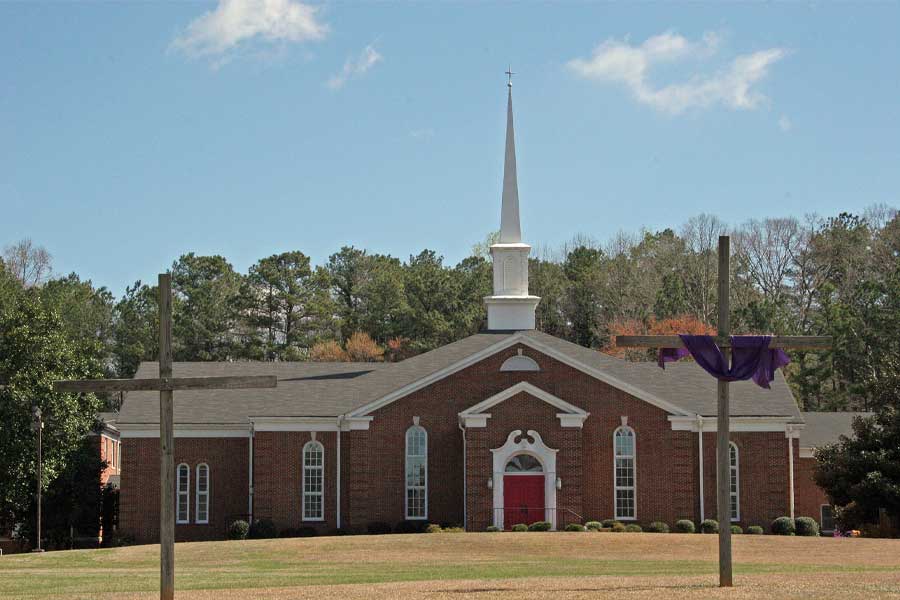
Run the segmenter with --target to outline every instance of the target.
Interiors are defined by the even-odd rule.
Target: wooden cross
[[[729,450],[730,410],[729,381],[718,381],[717,424],[717,514],[719,525],[719,587],[731,587],[733,583],[731,541],[730,454]],[[718,248],[718,329],[716,342],[729,362],[731,357],[729,288],[730,284],[730,236],[720,236]],[[821,350],[831,348],[831,337],[821,336],[775,336],[768,346],[773,348]],[[677,335],[660,336],[642,335],[638,336],[617,336],[616,345],[622,347],[666,348],[683,347],[683,343]]]
[[[276,376],[250,376],[196,377],[180,378],[172,376],[172,323],[171,274],[159,274],[159,377],[146,379],[74,380],[54,382],[54,390],[63,392],[159,391],[160,395],[160,560],[160,599],[174,600],[175,487],[173,394],[175,390],[273,388],[277,386]]]

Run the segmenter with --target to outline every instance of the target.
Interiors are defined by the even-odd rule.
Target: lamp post
[[[42,475],[42,435],[43,423],[41,410],[37,405],[33,408],[34,424],[37,435],[37,454],[36,501],[37,505],[36,518],[36,548],[31,551],[35,552],[44,552],[41,546],[41,513],[42,495],[41,491]]]

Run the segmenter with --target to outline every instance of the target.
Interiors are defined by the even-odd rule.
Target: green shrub
[[[123,547],[133,545],[137,542],[132,534],[124,534],[114,533],[111,535],[105,535],[103,541],[103,547]],[[246,524],[246,521],[242,521],[246,526],[248,530],[250,526]],[[245,532],[244,537],[236,539],[246,539],[246,534]]]
[[[742,528],[738,525],[731,525],[731,533],[734,534],[743,534],[744,532]]]
[[[707,519],[702,521],[700,527],[700,532],[704,534],[711,534],[718,533],[719,528],[719,524],[716,520],[712,519]]]
[[[817,522],[813,518],[807,517],[798,517],[795,521],[795,525],[796,535],[801,536],[819,536],[819,527]]]
[[[367,533],[371,535],[382,535],[391,533],[391,528],[389,524],[385,522],[370,522],[367,526]]]
[[[774,520],[771,525],[771,532],[776,535],[781,535],[794,536],[796,530],[794,522],[790,517],[783,516]]]
[[[693,521],[686,519],[681,519],[676,522],[674,528],[676,533],[695,533],[696,530]]]
[[[552,527],[551,523],[547,521],[538,521],[533,523],[528,526],[528,531],[536,532],[540,532],[549,531]]]
[[[600,530],[603,526],[601,522],[595,521],[588,521],[585,525],[586,529],[592,531],[596,531]]]
[[[614,524],[618,522],[617,520],[613,519],[605,519],[601,521],[601,524],[603,528],[612,528]]]
[[[526,532],[530,529],[529,528],[526,524],[520,523],[521,524],[516,524],[512,527],[512,531],[515,532]]]
[[[585,526],[577,523],[571,523],[565,526],[565,531],[570,532],[582,532],[586,531]]]
[[[611,525],[610,531],[619,533],[620,532],[624,532],[626,531],[626,527],[623,523],[616,521]]]
[[[458,526],[450,526],[441,528],[440,533],[461,533],[465,532],[465,528]]]
[[[426,534],[427,533],[442,533],[442,529],[440,525],[436,524],[429,524],[425,529]]]
[[[486,528],[487,533],[488,532],[500,532],[503,530],[498,527],[493,525],[491,525]]]
[[[263,518],[254,521],[252,525],[249,528],[248,537],[252,539],[265,539],[276,538],[278,534],[278,531],[272,520],[268,518]]]
[[[669,533],[670,530],[668,525],[664,522],[659,521],[655,521],[650,523],[646,529],[647,532],[656,533]]]
[[[424,533],[429,525],[426,521],[416,520],[405,520],[398,523],[394,529],[394,533],[401,534],[409,534]]]
[[[227,532],[227,538],[230,540],[242,540],[248,537],[250,526],[246,520],[235,520],[229,526]]]
[[[643,531],[641,526],[637,524],[633,523],[625,526],[625,532],[634,533],[639,533]]]
[[[756,525],[752,525],[747,528],[746,533],[753,535],[761,535],[765,533],[763,527]]]

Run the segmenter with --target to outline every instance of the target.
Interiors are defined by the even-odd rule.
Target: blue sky
[[[223,254],[242,272],[257,258],[298,248],[320,263],[345,243],[405,258],[428,246],[455,263],[499,223],[507,63],[513,66],[520,199],[525,240],[535,245],[558,245],[580,232],[605,240],[617,231],[676,227],[693,215],[708,211],[735,225],[753,217],[859,212],[875,202],[900,205],[900,4],[797,4],[378,3],[270,1],[266,12],[247,0],[217,3],[0,3],[0,245],[30,237],[53,253],[56,273],[75,271],[118,294],[134,279],[152,280],[183,252]]]

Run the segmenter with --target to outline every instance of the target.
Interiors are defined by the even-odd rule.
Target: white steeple
[[[535,328],[535,310],[541,298],[528,294],[528,257],[531,247],[521,241],[517,179],[511,91],[511,70],[506,73],[510,77],[508,84],[507,126],[501,213],[501,229],[499,242],[490,247],[493,260],[493,295],[485,298],[488,315],[488,330],[529,330]]]

